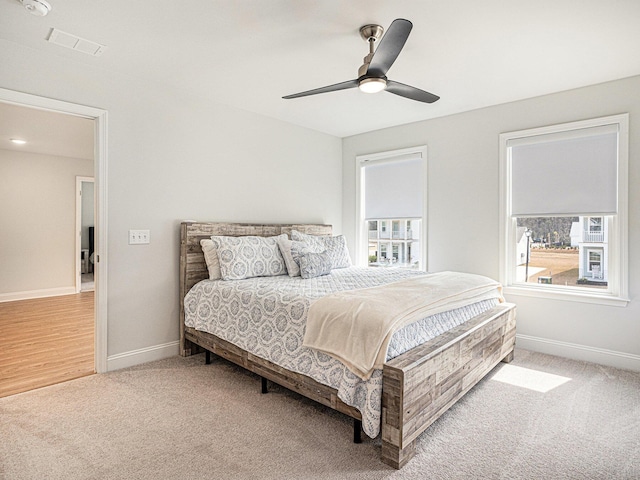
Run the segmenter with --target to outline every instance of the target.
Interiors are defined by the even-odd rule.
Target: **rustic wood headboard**
[[[209,276],[201,246],[200,241],[213,235],[236,236],[273,236],[286,233],[290,236],[290,232],[294,230],[313,235],[332,235],[332,225],[306,224],[259,224],[237,223],[203,222],[182,222],[180,230],[180,264],[179,268],[180,332],[181,355],[188,354],[185,347],[184,328],[184,298],[188,292],[195,284]]]

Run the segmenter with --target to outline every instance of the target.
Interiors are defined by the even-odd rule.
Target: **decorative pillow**
[[[221,279],[221,275],[220,266],[218,259],[217,249],[211,239],[202,239],[200,243],[204,254],[205,262],[207,266],[209,274],[209,278],[212,280],[216,280]]]
[[[320,246],[324,246],[323,242],[320,239],[331,238],[330,236],[323,236],[311,235],[300,232],[296,230],[291,230],[291,239],[295,241],[299,241],[308,243]]]
[[[219,236],[212,236],[211,238],[218,251],[218,257],[221,273],[222,280],[239,280],[254,277],[283,275],[287,273],[286,266],[278,245],[278,238],[286,238],[286,233],[278,236],[270,237],[248,236],[239,237]]]
[[[299,257],[300,273],[302,278],[307,279],[329,274],[331,270],[332,261],[330,257],[326,252],[316,253],[311,252]]]
[[[346,242],[346,238],[342,235],[332,237],[330,236],[317,236],[305,234],[292,229],[291,235],[292,240],[305,242],[312,245],[316,245],[321,251],[326,251],[331,259],[333,269],[350,267],[352,264]]]
[[[300,256],[309,253],[319,253],[323,251],[323,248],[314,244],[309,244],[305,242],[292,241],[285,237],[278,239],[278,244],[286,265],[288,275],[292,277],[300,276],[299,260]]]

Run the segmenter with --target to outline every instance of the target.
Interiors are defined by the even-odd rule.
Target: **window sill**
[[[503,287],[503,293],[508,295],[534,297],[546,299],[580,302],[584,303],[597,304],[609,306],[626,307],[630,300],[626,298],[618,297],[608,294],[600,294],[590,292],[586,293],[557,289],[557,290],[546,287],[512,286]]]

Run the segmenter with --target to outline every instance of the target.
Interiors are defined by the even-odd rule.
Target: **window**
[[[425,269],[424,260],[426,256],[426,245],[421,239],[425,238],[426,168],[426,146],[360,156],[356,158],[359,174],[357,178],[357,215],[360,220],[360,226],[358,230],[357,247],[354,257],[356,264],[363,265],[368,256],[368,265],[374,267],[397,266]]]
[[[396,239],[401,237],[400,236],[400,221],[398,220],[393,220],[392,223],[392,238]]]
[[[500,139],[501,171],[501,279],[508,293],[552,297],[624,305],[627,301],[627,212],[628,114],[501,134]]]
[[[384,220],[380,221],[381,226],[380,233],[380,237],[383,238],[389,238],[388,226],[388,222]]]
[[[602,263],[602,250],[587,249],[588,261],[588,272],[592,273],[594,278],[602,278],[602,269],[601,271]]]

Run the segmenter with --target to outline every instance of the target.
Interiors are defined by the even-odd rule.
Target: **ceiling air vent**
[[[87,54],[94,56],[101,56],[107,47],[92,41],[84,39],[72,34],[67,33],[57,29],[52,29],[51,33],[48,40],[49,42]]]

